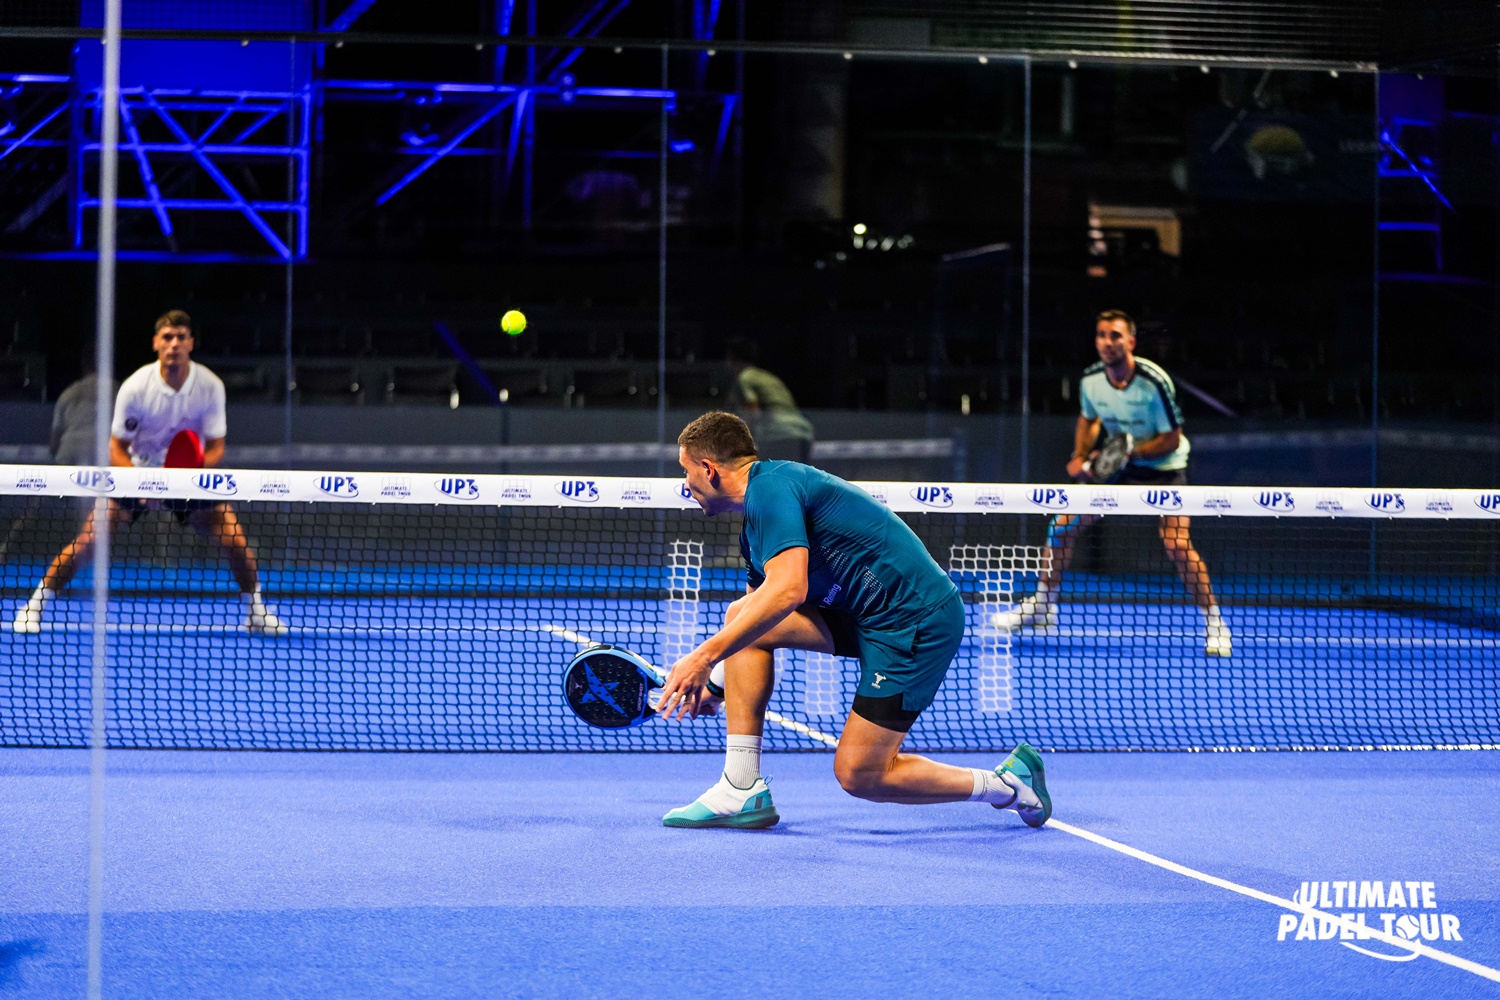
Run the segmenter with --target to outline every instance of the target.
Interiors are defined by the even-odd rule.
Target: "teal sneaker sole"
[[[776,825],[779,821],[779,815],[774,806],[746,811],[726,816],[718,816],[702,819],[694,819],[669,815],[662,820],[662,826],[678,828],[712,828],[765,829]]]
[[[1053,811],[1052,801],[1046,787],[1044,766],[1040,754],[1028,744],[1023,742],[1017,746],[1010,756],[1017,759],[1028,770],[1030,779],[1027,783],[1044,806],[1039,822],[1032,822],[1026,815],[1021,815],[1022,821],[1035,828],[1041,827],[1051,818]],[[1005,767],[1010,763],[1009,758],[1001,767]]]

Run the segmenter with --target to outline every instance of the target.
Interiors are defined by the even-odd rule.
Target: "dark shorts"
[[[817,608],[833,635],[835,656],[857,657],[861,663],[861,675],[852,710],[865,719],[892,730],[906,732],[921,712],[931,705],[962,642],[965,628],[965,612],[962,600],[956,592],[950,598],[931,608],[925,618],[910,628],[897,631],[863,630],[842,614]]]
[[[194,511],[216,508],[223,501],[173,498],[158,500],[156,509],[171,512],[179,524],[186,524],[189,516]],[[141,498],[115,498],[110,503],[127,512],[128,519],[132,524],[144,513],[151,509],[148,500]]]
[[[1122,471],[1119,483],[1123,485],[1184,486],[1188,484],[1187,469],[1161,470],[1143,466],[1127,465]]]

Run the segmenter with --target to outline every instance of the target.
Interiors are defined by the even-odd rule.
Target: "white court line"
[[[1175,873],[1288,910],[1330,921],[1341,928],[1350,930],[1368,939],[1373,939],[1455,967],[1493,981],[1500,982],[1500,970],[1358,923],[1350,918],[1327,912],[1198,871],[1081,828],[1052,818],[1047,826]]]

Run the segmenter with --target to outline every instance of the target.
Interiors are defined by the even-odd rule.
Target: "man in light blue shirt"
[[[1066,473],[1078,479],[1104,439],[1129,433],[1135,443],[1118,482],[1128,485],[1185,486],[1190,445],[1182,430],[1183,420],[1172,380],[1160,366],[1135,354],[1135,322],[1123,311],[1109,310],[1097,316],[1095,338],[1100,361],[1087,368],[1080,382],[1080,414],[1075,429],[1075,443]],[[1221,615],[1206,567],[1189,536],[1190,517],[1168,514],[1160,518],[1159,533],[1168,556],[1205,620],[1205,654],[1228,657],[1232,651],[1231,635]],[[1049,567],[1040,580],[1036,594],[1012,610],[996,615],[995,626],[1012,631],[1024,627],[1048,628],[1058,623],[1057,591],[1071,560],[1078,534],[1099,519],[1097,515],[1059,515],[1048,529]]]

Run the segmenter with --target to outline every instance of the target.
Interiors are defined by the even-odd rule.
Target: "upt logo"
[[[1064,488],[1039,488],[1031,490],[1028,496],[1033,504],[1046,509],[1057,510],[1066,510],[1069,505],[1069,499]]]
[[[590,503],[596,502],[599,498],[600,494],[595,481],[591,480],[565,480],[556,483],[555,488],[559,494],[566,498],[577,502]]]
[[[1153,489],[1144,491],[1141,495],[1143,501],[1152,508],[1163,510],[1180,510],[1184,505],[1179,491],[1171,489]]]
[[[1500,514],[1500,493],[1483,493],[1475,498],[1475,504],[1481,509],[1491,514]]]
[[[1402,494],[1398,492],[1387,492],[1381,493],[1377,492],[1370,495],[1366,498],[1367,504],[1374,510],[1386,513],[1397,513],[1404,512],[1406,505]]]
[[[202,473],[193,478],[193,482],[201,490],[215,495],[226,496],[235,495],[238,490],[234,477],[229,473]]]
[[[353,475],[324,475],[318,479],[318,488],[326,494],[338,497],[357,497],[359,493],[358,486]]]
[[[477,499],[480,495],[480,491],[477,481],[470,477],[446,477],[436,481],[436,487],[441,493],[454,499],[469,500]]]
[[[919,503],[929,507],[938,508],[952,507],[954,501],[951,489],[947,486],[933,484],[920,486],[911,490],[911,496]]]
[[[71,479],[77,486],[95,493],[108,493],[114,491],[116,484],[112,474],[106,470],[98,469],[79,469],[72,474]]]
[[[691,492],[685,483],[683,483],[678,485],[678,495],[685,501],[693,502],[694,500]]]
[[[1295,499],[1290,491],[1262,491],[1256,495],[1256,503],[1266,509],[1276,511],[1290,511],[1295,509]]]

